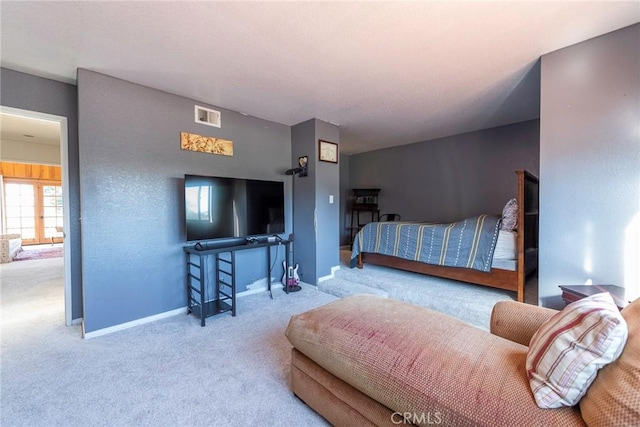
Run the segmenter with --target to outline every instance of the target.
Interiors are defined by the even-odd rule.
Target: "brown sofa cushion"
[[[596,378],[579,404],[585,422],[590,426],[635,426],[640,425],[640,299],[637,299],[622,311],[622,315],[627,323],[628,329],[628,338],[623,351],[619,358],[599,371]]]
[[[393,427],[392,418],[393,414],[390,410],[374,400],[356,390],[321,367],[294,348],[291,354],[291,385],[296,395],[318,412],[334,426],[356,426],[360,427],[388,425]]]
[[[579,412],[574,408],[544,410],[537,407],[530,391],[524,368],[527,347],[493,335],[446,315],[427,309],[372,295],[355,295],[292,317],[286,333],[289,340],[296,348],[325,369],[366,395],[395,411],[440,418],[445,425],[583,425]]]

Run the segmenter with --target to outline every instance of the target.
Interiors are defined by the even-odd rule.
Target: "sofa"
[[[12,261],[18,253],[22,251],[22,240],[20,234],[0,234],[0,263],[7,263]]]
[[[593,426],[640,425],[640,299],[626,307],[621,314],[628,324],[628,338],[618,359],[600,369],[578,405],[552,409],[540,409],[534,399],[525,367],[529,341],[540,327],[558,311],[511,301],[502,301],[494,306],[488,332],[436,311],[373,295],[354,295],[292,317],[285,334],[293,347],[291,353],[291,388],[298,397],[332,424],[340,426],[392,425],[511,426],[551,425],[556,426]]]

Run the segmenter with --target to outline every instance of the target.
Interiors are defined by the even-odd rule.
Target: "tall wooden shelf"
[[[352,189],[353,195],[353,202],[351,208],[351,224],[350,228],[351,234],[351,240],[352,244],[356,235],[360,229],[370,222],[378,221],[380,216],[378,205],[378,195],[381,190],[379,189]]]

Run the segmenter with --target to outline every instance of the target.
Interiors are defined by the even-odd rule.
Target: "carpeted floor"
[[[62,258],[4,264],[0,268],[2,307],[1,355],[2,359],[0,426],[191,426],[238,425],[279,426],[283,425],[322,426],[327,423],[293,395],[288,387],[290,345],[283,334],[290,316],[337,299],[306,284],[300,292],[289,294],[276,290],[272,301],[266,292],[239,298],[236,318],[226,314],[209,319],[204,328],[194,316],[181,315],[84,341],[79,326],[64,327]]]
[[[335,278],[321,283],[318,289],[306,284],[301,292],[289,294],[276,290],[272,301],[266,292],[239,298],[236,318],[226,314],[208,319],[206,327],[200,327],[197,318],[185,314],[88,340],[82,340],[80,326],[65,327],[63,300],[63,258],[52,258],[0,264],[1,330],[0,426],[128,426],[297,425],[304,426],[327,425],[325,421],[292,394],[288,386],[290,345],[283,334],[290,316],[327,303],[350,293],[375,293],[438,309],[484,328],[488,327],[488,316],[495,300],[514,298],[510,293],[455,282],[447,284],[432,282],[425,276],[372,266],[359,270],[342,266]],[[349,256],[348,251],[341,251],[344,264]]]
[[[348,262],[351,254],[350,250],[343,249],[340,253],[341,267],[336,273],[334,278],[320,283],[317,289],[341,297],[357,293],[364,293],[380,295],[440,311],[460,319],[488,331],[491,309],[499,300],[516,300],[516,293],[512,292],[414,273],[378,266],[365,264],[364,269],[348,268]],[[537,305],[537,283],[535,277],[526,283],[525,301]]]

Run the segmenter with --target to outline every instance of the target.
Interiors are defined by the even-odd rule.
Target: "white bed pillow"
[[[513,260],[517,258],[517,254],[516,243],[517,233],[513,231],[499,230],[493,257],[493,259],[498,260]]]

